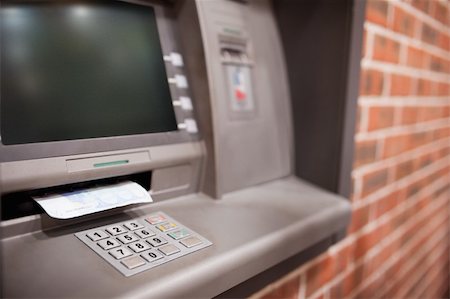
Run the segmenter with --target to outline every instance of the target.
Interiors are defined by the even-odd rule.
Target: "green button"
[[[182,229],[172,232],[168,233],[168,235],[172,238],[176,240],[183,238],[190,235],[190,234],[186,229]]]

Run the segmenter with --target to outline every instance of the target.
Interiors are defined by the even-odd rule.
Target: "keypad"
[[[78,238],[119,271],[127,277],[163,264],[211,245],[211,242],[181,224],[162,212],[158,212],[148,216],[84,231],[74,234]]]

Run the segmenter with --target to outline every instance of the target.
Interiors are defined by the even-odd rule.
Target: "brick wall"
[[[366,14],[357,125],[355,137],[355,156],[353,173],[353,193],[352,198],[353,214],[347,237],[323,254],[255,294],[254,298],[441,298],[449,286],[450,214],[450,2],[446,0],[368,0]]]

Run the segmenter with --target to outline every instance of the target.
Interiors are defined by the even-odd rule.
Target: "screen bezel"
[[[73,155],[120,150],[161,145],[195,141],[199,139],[198,134],[190,134],[183,130],[167,132],[105,137],[83,139],[30,143],[26,144],[4,145],[0,140],[0,162],[7,162],[34,159]],[[180,52],[175,37],[175,30],[166,19],[170,14],[169,7],[158,5],[140,1],[131,1],[117,0],[135,5],[150,7],[154,9],[163,56],[173,51]],[[172,84],[169,84],[172,101],[181,95],[185,95]],[[177,123],[183,122],[184,118],[183,112],[175,106],[174,109]],[[165,62],[166,72],[169,77],[177,73],[173,67]],[[26,2],[24,1],[9,1],[12,2]],[[36,0],[32,2],[39,2],[42,0]]]

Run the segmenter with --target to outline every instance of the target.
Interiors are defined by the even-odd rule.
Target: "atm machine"
[[[293,131],[288,81],[282,47],[270,1],[201,1],[2,1],[0,12],[1,52],[0,146],[1,238],[1,293],[3,297],[87,297],[198,298],[219,296],[326,240],[328,245],[336,241],[349,222],[350,205],[338,196],[300,180],[293,175]],[[147,202],[127,205],[120,204],[144,196]],[[50,208],[43,203],[57,198]]]

